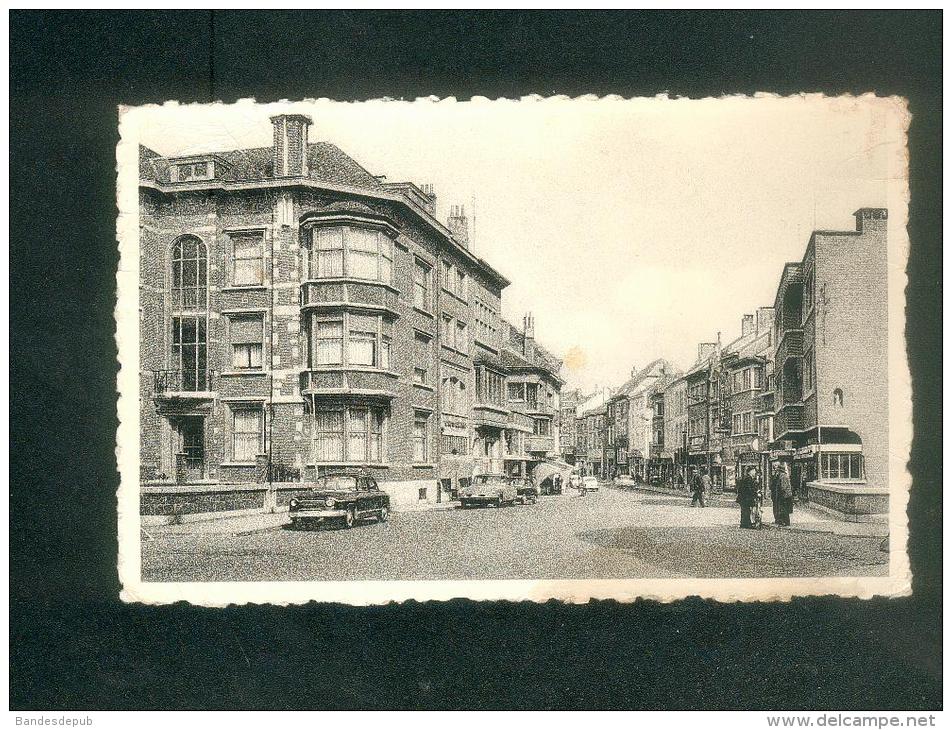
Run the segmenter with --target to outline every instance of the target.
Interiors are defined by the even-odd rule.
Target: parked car
[[[514,504],[518,496],[516,485],[511,482],[510,478],[503,475],[484,474],[474,476],[469,485],[460,489],[459,496],[461,507],[466,508],[479,505],[493,505],[497,507]]]
[[[308,490],[295,494],[289,502],[289,514],[293,527],[305,528],[329,521],[339,522],[346,528],[351,528],[359,521],[371,517],[376,518],[379,523],[387,521],[390,511],[390,496],[380,489],[373,476],[357,472],[347,472],[322,476]]]
[[[521,477],[509,477],[508,480],[516,487],[517,501],[523,504],[535,504],[541,492],[540,488],[534,484],[531,480]]]
[[[598,480],[593,476],[587,476],[582,478],[582,488],[587,492],[598,491],[599,487]]]

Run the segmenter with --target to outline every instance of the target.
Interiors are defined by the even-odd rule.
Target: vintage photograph
[[[120,573],[125,601],[202,603],[338,601],[358,604],[433,598],[564,600],[707,597],[723,600],[784,600],[797,595],[906,596],[911,579],[906,551],[911,403],[904,335],[908,113],[903,99],[871,95],[839,97],[607,98],[440,99],[179,105],[173,102],[120,109],[117,339],[119,346]]]

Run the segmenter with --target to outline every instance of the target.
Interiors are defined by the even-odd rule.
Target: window
[[[237,370],[262,369],[263,315],[236,315],[229,318],[229,329],[232,348],[232,367]]]
[[[348,358],[349,364],[371,366],[377,364],[377,332],[378,318],[364,315],[350,314],[349,319]]]
[[[467,352],[469,349],[467,325],[464,322],[456,321],[456,334],[455,349],[460,352]]]
[[[467,455],[469,452],[468,436],[443,434],[441,438],[441,451],[443,455]]]
[[[314,363],[318,365],[339,364],[343,363],[343,323],[340,319],[335,321],[316,321],[315,329]]]
[[[207,250],[205,244],[193,236],[186,236],[175,242],[172,252],[172,309],[178,311],[207,310]]]
[[[387,234],[377,229],[348,226],[324,226],[314,228],[312,234],[312,254],[310,258],[310,278],[321,278],[346,276],[391,284],[393,263],[393,242]]]
[[[194,180],[207,179],[211,177],[209,170],[210,163],[206,162],[198,162],[196,163],[186,163],[176,165],[177,182],[184,182]]]
[[[463,379],[464,375],[448,374],[444,374],[442,381],[442,390],[441,394],[442,408],[445,412],[451,413],[457,415],[467,415],[469,410],[469,406],[466,389],[466,385]]]
[[[547,419],[534,419],[533,424],[533,433],[538,436],[551,436],[551,420]],[[611,441],[611,436],[609,438]]]
[[[444,346],[452,348],[455,340],[452,317],[444,314],[441,319],[441,335],[442,343]]]
[[[181,380],[176,389],[193,392],[208,390],[207,353],[207,339],[206,320],[204,316],[177,316],[172,318],[172,349],[173,369],[179,373]]]
[[[423,262],[417,259],[414,265],[414,306],[423,310],[428,310],[430,307],[430,267]]]
[[[423,333],[415,332],[415,357],[414,382],[423,385],[429,384],[429,373],[431,365],[431,338]]]
[[[382,463],[383,450],[384,415],[382,409],[352,407],[332,410],[319,409],[315,415],[315,463]]]
[[[821,472],[823,480],[863,480],[863,458],[861,453],[821,453]]]
[[[442,268],[442,285],[445,290],[464,300],[467,298],[467,277],[462,271],[448,262],[441,262]]]
[[[841,388],[837,388],[833,390],[833,405],[837,407],[842,407],[844,404],[843,392]]]
[[[521,402],[525,401],[525,383],[507,383],[507,390],[508,400],[514,402]]]
[[[412,441],[413,449],[413,459],[414,463],[426,463],[428,452],[428,416],[417,414],[414,420]]]
[[[503,401],[502,395],[504,378],[500,374],[480,366],[476,371],[476,381],[477,397],[479,402],[489,404],[502,405]]]
[[[391,365],[391,336],[392,323],[377,315],[368,315],[346,312],[340,317],[327,320],[316,315],[312,321],[311,330],[313,344],[312,361],[314,366],[329,365],[351,365],[388,369]]]
[[[814,390],[815,376],[814,351],[811,349],[804,354],[803,361],[803,389],[804,393],[808,393]]]
[[[259,407],[237,408],[233,411],[233,458],[234,462],[253,463],[259,453],[263,452],[264,441],[263,436],[263,410]]]
[[[461,270],[456,270],[456,286],[455,293],[461,298],[465,300],[468,294],[467,277]]]
[[[233,250],[232,255],[232,285],[237,286],[248,286],[261,285],[263,281],[264,264],[263,255],[263,234],[258,233],[254,234],[232,235]]]
[[[496,311],[478,299],[474,306],[476,327],[475,336],[480,340],[491,343],[495,341],[498,328],[498,315]]]

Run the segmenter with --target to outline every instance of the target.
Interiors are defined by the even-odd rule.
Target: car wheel
[[[348,529],[352,528],[354,525],[356,520],[355,515],[355,509],[352,507],[347,509],[344,519],[344,527]]]
[[[389,509],[386,505],[380,509],[379,514],[379,522],[387,522],[389,515]]]

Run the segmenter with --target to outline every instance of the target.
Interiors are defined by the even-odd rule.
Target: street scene
[[[896,232],[890,215],[892,146],[843,145],[845,118],[859,141],[895,122],[887,105],[856,115],[833,102],[810,113],[779,99],[755,107],[734,101],[718,107],[708,139],[674,114],[662,125],[636,105],[530,107],[467,151],[455,140],[506,109],[457,105],[416,125],[401,126],[401,105],[382,107],[370,118],[335,102],[249,106],[240,115],[215,107],[149,110],[138,128],[138,481],[136,494],[143,583],[190,582],[833,577],[890,575],[890,503],[889,240]],[[752,140],[737,132],[755,110],[781,134],[793,114],[816,149],[766,192],[717,151],[726,144],[766,176],[785,147],[768,132]],[[695,191],[734,187],[764,207],[756,224],[731,199],[682,196],[669,154],[696,172]],[[570,159],[607,178],[572,186],[573,164],[528,141],[543,129],[572,140]],[[823,157],[827,174],[840,176],[821,201],[798,188],[798,175],[820,176],[812,160]],[[855,176],[844,183],[840,156]],[[629,127],[653,131],[632,139]]]
[[[887,573],[883,527],[837,523],[812,512],[794,511],[791,527],[748,531],[738,528],[738,506],[729,498],[715,497],[707,508],[691,508],[689,495],[638,491],[606,485],[583,497],[573,488],[564,494],[543,497],[535,504],[465,510],[456,504],[443,509],[401,513],[380,524],[372,519],[349,530],[334,524],[315,531],[292,530],[286,515],[237,518],[212,524],[157,528],[143,541],[143,579],[164,581],[255,580],[424,580],[604,578],[743,578],[789,576],[875,576]]]

